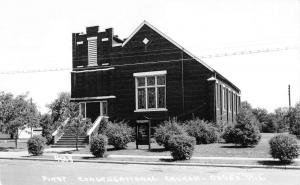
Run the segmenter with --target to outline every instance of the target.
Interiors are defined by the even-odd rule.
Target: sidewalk
[[[73,148],[47,148],[42,156],[33,156],[29,155],[27,151],[11,152],[0,152],[0,159],[34,160],[49,161],[58,161],[60,158],[62,163],[66,158],[66,162],[77,162],[100,163],[107,163],[130,164],[139,164],[162,165],[168,165],[191,166],[211,166],[226,167],[253,168],[265,168],[288,169],[296,169],[300,170],[300,158],[295,159],[293,164],[289,165],[279,165],[279,161],[272,158],[255,158],[233,157],[193,157],[189,160],[183,161],[172,161],[172,156],[160,156],[128,155],[109,155],[104,158],[94,158],[92,154],[58,154],[62,152],[66,152],[74,150]]]

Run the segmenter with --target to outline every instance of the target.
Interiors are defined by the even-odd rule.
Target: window
[[[166,110],[166,71],[157,71],[155,72],[134,73],[136,85],[136,111],[156,111],[156,110],[160,111]]]
[[[222,94],[222,87],[220,83],[219,88],[219,102],[220,104],[219,105],[222,110],[222,104],[223,106],[222,101],[223,101]]]
[[[222,97],[223,101],[223,110],[226,110],[227,104],[227,98],[226,93],[227,95],[225,87],[223,87],[223,99]]]
[[[88,41],[88,66],[97,66],[97,37],[91,37],[87,39]]]
[[[236,94],[233,93],[233,112],[236,112]]]
[[[229,110],[231,113],[232,109],[232,92],[230,91],[228,91],[228,102]]]
[[[218,88],[219,90],[219,86],[216,82],[216,89],[215,87],[216,95],[215,93],[216,101],[216,107],[219,108],[219,101],[220,101],[219,96],[219,92]]]

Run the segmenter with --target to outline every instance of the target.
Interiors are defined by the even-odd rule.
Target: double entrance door
[[[84,118],[90,118],[93,123],[100,115],[103,116],[107,116],[107,101],[94,101],[92,102],[81,102],[80,105],[80,111]]]

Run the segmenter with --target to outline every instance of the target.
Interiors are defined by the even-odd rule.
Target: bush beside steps
[[[100,135],[96,135],[91,139],[90,148],[90,152],[96,157],[104,157],[104,155],[107,149],[108,140],[106,136],[104,135],[98,134]]]

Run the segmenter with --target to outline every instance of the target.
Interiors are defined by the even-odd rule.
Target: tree
[[[27,94],[25,95],[20,95],[14,98],[12,94],[11,93],[7,93],[1,92],[0,95],[0,116],[1,130],[14,136],[16,149],[17,148],[18,140],[20,134],[22,129],[23,129],[27,126],[35,126],[37,125],[38,115],[39,115],[35,105],[31,101],[27,100]]]
[[[78,140],[79,136],[85,134],[90,127],[91,126],[91,122],[90,119],[85,119],[79,114],[78,105],[79,104],[72,103],[70,107],[70,118],[68,122],[65,126],[64,128],[65,132],[67,130],[74,134],[76,138],[76,150],[78,150]]]
[[[289,111],[287,116],[285,117],[287,117],[287,121],[290,126],[289,129],[289,131],[291,134],[298,135],[299,137],[300,133],[300,102],[299,102],[294,106],[296,107],[292,107]]]
[[[289,108],[287,107],[280,107],[275,110],[275,121],[277,124],[278,128],[278,132],[284,132],[288,131],[289,127],[289,122],[288,124],[289,117],[288,119],[289,115]]]
[[[54,128],[52,124],[52,122],[51,115],[46,113],[46,114],[41,115],[40,118],[40,125],[42,128],[42,136],[46,138],[46,144],[51,144],[52,138],[52,133],[54,132]]]
[[[71,111],[70,112],[71,107],[75,106],[75,103],[71,103],[70,100],[70,93],[66,92],[61,92],[55,100],[47,106],[50,111],[49,113],[45,114],[41,117],[40,123],[42,127],[42,134],[47,140],[47,144],[50,144],[52,140],[52,135],[51,135],[66,119],[70,117]]]
[[[70,110],[71,106],[73,106],[71,102],[70,101],[70,93],[64,92],[62,92],[58,94],[58,98],[57,98],[50,104],[46,106],[50,109],[50,112],[52,123],[55,126],[53,127],[58,127],[62,123],[68,118],[70,114]]]
[[[253,114],[259,122],[259,127],[260,131],[265,132],[265,130],[263,129],[265,129],[264,125],[265,127],[266,123],[269,123],[270,119],[269,119],[267,110],[263,108],[255,108],[251,110],[253,111],[252,112]]]

